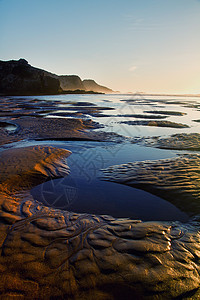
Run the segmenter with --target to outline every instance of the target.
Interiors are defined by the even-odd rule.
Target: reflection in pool
[[[98,178],[102,175],[100,170],[111,165],[123,163],[129,161],[165,158],[176,156],[176,151],[171,151],[158,149],[154,149],[140,146],[130,143],[123,143],[121,144],[113,143],[83,142],[77,141],[72,142],[58,143],[54,142],[54,146],[65,148],[73,152],[67,159],[67,163],[70,168],[70,173],[67,177],[48,181],[32,189],[31,193],[34,199],[42,201],[45,205],[80,213],[103,214],[111,215],[114,217],[129,217],[134,219],[149,220],[170,220],[186,222],[188,220],[188,216],[170,203],[156,196],[144,191],[120,184],[99,180]]]
[[[170,203],[158,197],[144,191],[123,185],[115,183],[103,181],[96,179],[89,181],[85,178],[80,179],[75,177],[72,174],[64,178],[51,180],[32,189],[31,193],[34,199],[42,201],[46,205],[51,207],[58,208],[79,213],[87,213],[101,215],[111,215],[114,217],[129,217],[133,219],[140,219],[144,221],[152,220],[175,221],[180,221],[184,222],[188,221],[188,216]]]

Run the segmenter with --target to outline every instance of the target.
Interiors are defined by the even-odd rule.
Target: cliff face
[[[110,93],[114,92],[112,90],[108,88],[97,84],[94,80],[88,79],[87,80],[83,80],[83,83],[86,91],[102,92],[103,93]]]
[[[81,90],[85,90],[85,88],[82,81],[79,76],[73,75],[64,75],[62,76],[57,76],[58,79],[60,83],[61,88],[65,91],[70,90],[77,90],[77,89]]]
[[[0,94],[9,95],[25,95],[54,94],[58,94],[63,92],[79,90],[109,93],[113,91],[103,86],[98,85],[95,81],[91,80],[86,80],[82,81],[79,76],[73,75],[65,75],[59,76],[46,71],[41,69],[36,68],[28,64],[27,60],[21,59],[17,61],[16,60],[6,61],[0,61]]]
[[[0,61],[0,94],[21,95],[47,94],[55,94],[61,91],[60,87],[60,83],[58,79],[54,78],[44,71],[30,66],[26,60],[21,59],[18,61],[14,61],[14,60],[6,62]]]

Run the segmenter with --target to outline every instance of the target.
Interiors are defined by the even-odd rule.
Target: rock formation
[[[110,89],[106,87],[98,85],[94,80],[86,79],[88,80],[83,80],[83,83],[85,87],[85,90],[88,91],[100,92],[105,93],[110,93],[114,92]]]
[[[69,90],[85,90],[85,88],[82,81],[80,77],[75,75],[62,75],[57,77],[60,83],[60,86],[64,91]]]
[[[21,95],[44,94],[56,94],[61,91],[60,87],[60,83],[58,79],[54,78],[44,71],[40,69],[35,68],[29,65],[27,61],[21,58],[19,61],[12,60],[7,62],[3,61],[0,61],[0,94]]]
[[[56,94],[63,93],[69,91],[74,91],[78,90],[83,91],[88,91],[109,93],[113,91],[105,87],[99,86],[95,81],[91,80],[82,81],[81,78],[75,75],[65,75],[59,76],[38,68],[32,66],[24,59],[5,61],[0,61],[0,95],[29,95],[52,94]]]

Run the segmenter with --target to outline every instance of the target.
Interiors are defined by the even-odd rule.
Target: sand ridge
[[[2,182],[11,176],[13,186],[19,187],[17,175],[25,180],[24,173],[31,172],[29,183],[24,185],[24,191],[15,188],[16,193],[11,195],[5,189],[0,196],[0,222],[1,250],[0,263],[1,277],[0,292],[2,297],[9,299],[16,297],[24,299],[115,299],[135,297],[137,299],[156,299],[170,299],[188,294],[197,296],[200,280],[199,257],[200,243],[199,226],[194,223],[184,225],[177,222],[141,222],[140,220],[118,219],[108,216],[100,216],[85,214],[78,214],[44,206],[38,201],[34,201],[29,192],[30,185],[39,184],[34,181],[34,174],[40,172],[42,176],[40,180],[47,180],[49,175],[61,176],[57,171],[59,165],[59,161],[70,154],[68,151],[51,147],[38,146],[2,151],[1,167],[6,171],[1,177]]]
[[[200,215],[200,154],[184,154],[186,155],[181,155],[172,159],[166,159],[151,161],[143,161],[113,166],[103,170],[103,179],[125,184],[142,189],[151,193],[159,196],[171,202],[184,211],[193,215]]]
[[[132,142],[135,143],[141,144],[147,146],[154,147],[162,149],[181,150],[199,151],[200,149],[200,133],[187,133],[189,134],[183,133],[179,133],[181,134],[174,134],[168,137],[164,137],[164,138],[158,136],[154,137],[146,137],[144,138],[136,137],[132,139]]]
[[[168,121],[167,121],[153,120],[155,121],[149,120],[137,120],[135,121],[122,121],[121,123],[123,124],[139,126],[147,126],[162,127],[179,128],[188,128],[189,126],[185,124]]]
[[[19,209],[19,199],[1,194],[1,205],[2,209],[1,218],[1,250],[0,265],[2,272],[0,289],[1,295],[8,298],[14,296],[33,299],[65,298],[70,299],[119,299],[123,297],[133,297],[145,299],[154,299],[154,295],[160,299],[171,299],[185,294],[194,295],[200,284],[198,257],[199,259],[199,245],[200,239],[197,229],[190,225],[183,226],[177,222],[143,222],[127,219],[117,219],[107,216],[98,216],[83,214],[75,214],[52,209],[32,201],[30,195],[25,194]]]
[[[72,153],[70,151],[46,146],[31,146],[29,147],[11,149],[0,152],[0,188],[2,191],[6,190],[11,191],[15,191],[25,189],[29,189],[34,186],[46,180],[46,178],[56,178],[61,177],[69,173],[69,169],[64,159]]]

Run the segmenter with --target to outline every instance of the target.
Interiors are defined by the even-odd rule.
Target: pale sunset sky
[[[125,92],[174,93],[193,93],[200,94],[200,0],[194,0],[54,0],[0,0],[0,60],[7,60],[25,58],[32,65],[60,75],[78,74],[82,79],[92,78],[100,84],[107,86],[116,91]]]

